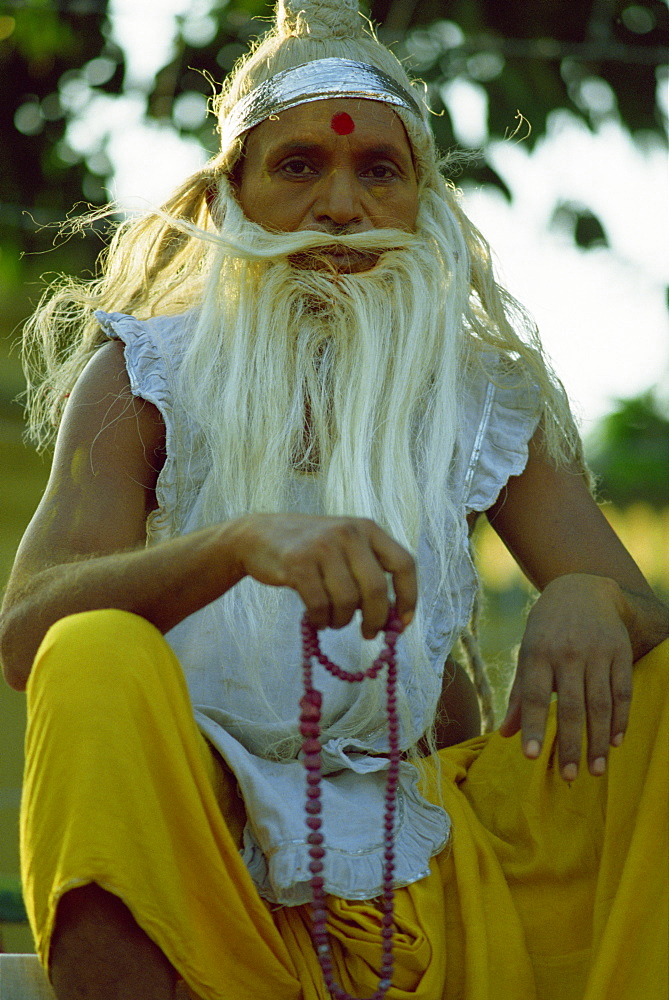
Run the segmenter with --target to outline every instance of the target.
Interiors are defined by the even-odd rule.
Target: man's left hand
[[[548,584],[530,612],[518,657],[517,671],[510,695],[507,714],[500,728],[501,735],[509,737],[521,730],[524,753],[530,760],[538,757],[541,751],[549,706],[553,692],[557,692],[558,754],[561,775],[567,782],[576,779],[580,760],[584,725],[587,733],[587,756],[589,772],[597,777],[605,772],[609,749],[622,743],[628,721],[632,690],[632,644],[621,614],[625,599],[620,586],[610,578],[581,573],[559,576]]]

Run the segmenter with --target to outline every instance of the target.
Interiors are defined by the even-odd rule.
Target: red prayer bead
[[[310,703],[306,699],[302,699],[301,706],[301,716],[303,720],[312,722],[320,720],[320,710],[317,705]]]

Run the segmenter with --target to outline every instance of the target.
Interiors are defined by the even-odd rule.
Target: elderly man
[[[51,292],[27,333],[48,345],[71,339],[32,398],[35,425],[60,422],[51,480],[17,555],[2,615],[2,659],[8,683],[28,691],[29,723],[21,835],[25,893],[38,951],[59,998],[172,998],[178,979],[203,1000],[348,996],[538,1000],[662,996],[662,891],[634,878],[659,850],[661,719],[666,710],[666,646],[647,656],[669,633],[666,613],[592,501],[567,405],[521,309],[492,279],[489,251],[439,174],[424,107],[395,58],[361,30],[353,3],[280,5],[278,27],[236,72],[220,102],[222,152],[160,211],[120,227],[100,280]],[[480,738],[475,695],[462,669],[444,664],[471,611],[476,584],[467,533],[483,511],[541,593],[530,614],[502,733]],[[319,731],[298,722],[301,687],[299,621],[304,609],[327,655],[346,671],[362,672],[372,663],[390,623],[390,660],[396,635],[397,690],[385,705],[380,681],[346,685],[317,665],[320,732],[305,815],[302,739]],[[314,948],[308,899],[316,893]]]

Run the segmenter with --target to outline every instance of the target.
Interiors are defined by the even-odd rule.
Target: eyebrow
[[[280,159],[288,155],[313,155],[323,151],[325,145],[318,142],[310,142],[298,140],[282,142],[276,146],[270,146],[266,154],[266,158]],[[360,151],[361,158],[389,158],[411,163],[411,157],[409,151],[403,152],[400,147],[392,143],[377,143]]]
[[[266,152],[266,157],[279,158],[292,154],[298,154],[309,155],[320,151],[323,147],[318,143],[312,143],[296,140],[294,141],[286,141],[281,143],[276,146],[270,146]]]

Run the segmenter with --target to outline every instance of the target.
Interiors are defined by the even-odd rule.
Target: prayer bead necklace
[[[312,901],[312,938],[326,986],[334,1000],[356,1000],[334,981],[332,958],[326,927],[326,909],[323,872],[326,849],[321,828],[321,754],[320,729],[322,694],[312,686],[312,658],[316,660],[335,677],[351,683],[359,683],[368,678],[375,678],[386,664],[387,713],[389,734],[389,765],[385,796],[384,823],[384,853],[381,930],[382,940],[381,978],[371,1000],[383,1000],[392,983],[394,918],[394,825],[400,765],[399,738],[396,697],[397,668],[396,657],[396,643],[401,630],[401,624],[396,612],[392,609],[385,627],[385,648],[366,671],[348,673],[337,666],[321,652],[316,628],[304,617],[301,624],[304,695],[300,701],[300,733],[304,739],[302,750],[307,782],[306,816],[310,861]]]

